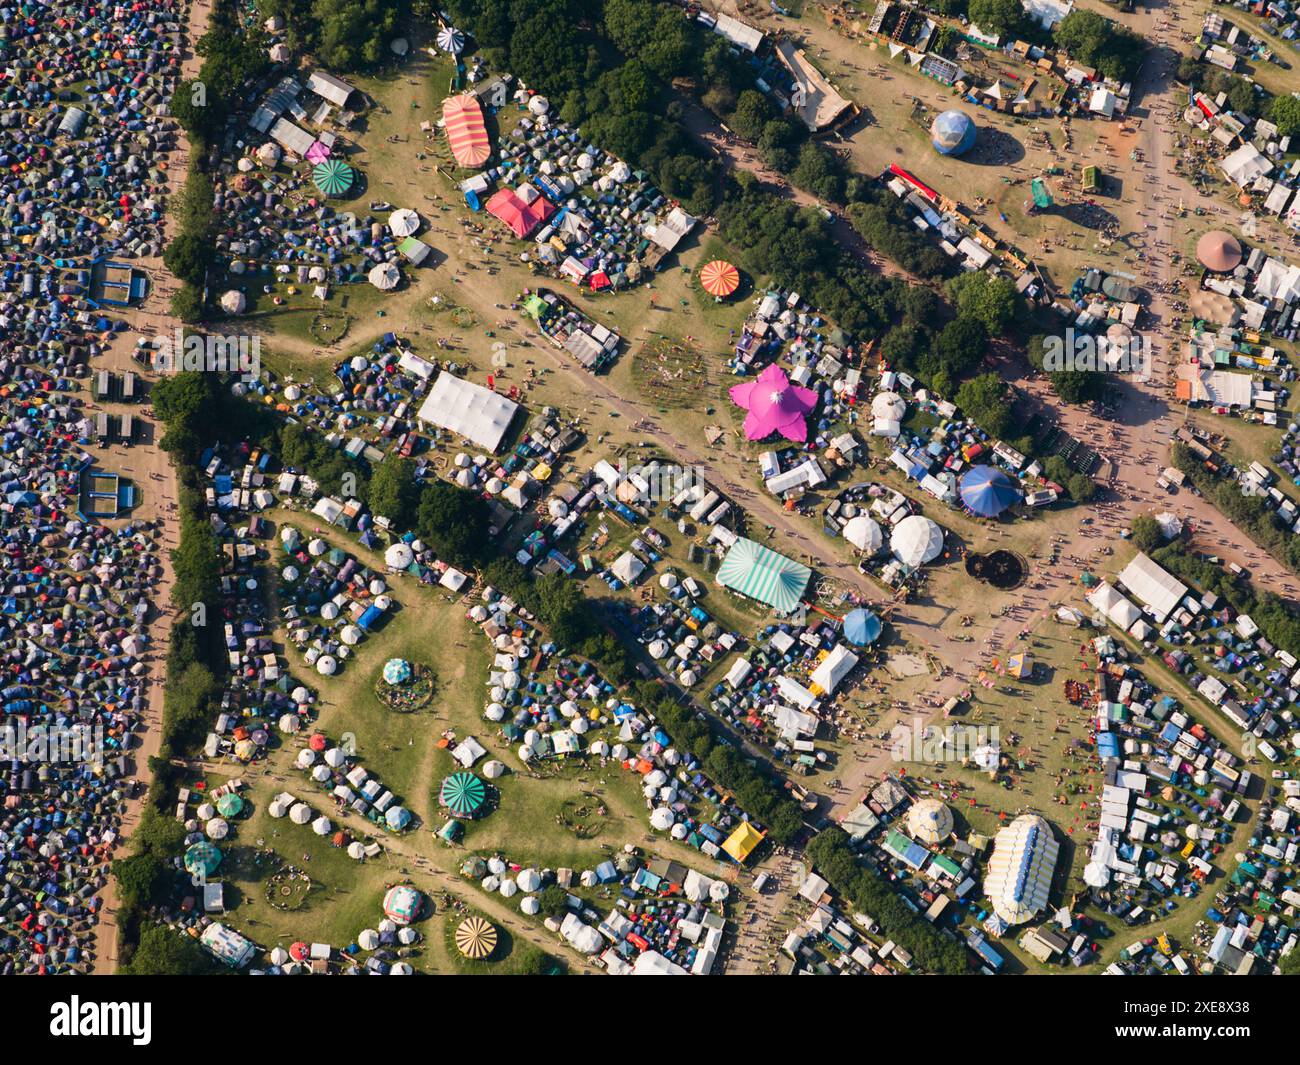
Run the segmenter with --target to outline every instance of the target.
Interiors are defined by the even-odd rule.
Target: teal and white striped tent
[[[812,573],[809,568],[754,541],[740,538],[732,546],[723,560],[717,576],[718,584],[763,603],[782,613],[789,613],[797,609]]]

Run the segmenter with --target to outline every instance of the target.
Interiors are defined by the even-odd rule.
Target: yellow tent
[[[759,833],[749,822],[742,822],[722,845],[722,850],[738,863],[743,864],[754,849],[764,839],[764,833]]]

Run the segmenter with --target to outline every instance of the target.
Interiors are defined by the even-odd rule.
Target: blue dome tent
[[[843,618],[843,630],[845,638],[851,643],[857,646],[864,646],[874,643],[880,636],[882,629],[882,622],[873,612],[857,607]]]
[[[940,113],[934,120],[930,128],[931,142],[936,151],[943,155],[960,156],[970,149],[975,143],[977,135],[977,128],[970,116],[961,110],[951,109]]]
[[[963,504],[976,515],[989,518],[996,517],[1019,500],[1020,495],[1015,483],[1006,473],[992,466],[979,465],[972,468],[960,479],[959,492]]]

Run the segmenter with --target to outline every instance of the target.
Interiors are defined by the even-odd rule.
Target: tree
[[[581,645],[582,654],[598,664],[606,678],[617,684],[625,683],[630,678],[632,673],[625,649],[618,639],[608,632],[602,632],[589,636]]]
[[[982,321],[974,316],[963,315],[950,322],[940,331],[936,343],[936,350],[943,369],[947,374],[958,377],[978,365],[983,358],[988,340],[988,333]]]
[[[955,401],[965,415],[992,437],[1000,438],[1006,435],[1012,423],[1010,407],[1007,400],[1005,383],[994,373],[984,373],[968,380],[960,386]]]
[[[606,0],[603,16],[603,27],[606,35],[624,55],[637,55],[646,42],[652,38],[656,30],[657,14],[654,0]]]
[[[415,475],[415,464],[409,459],[396,454],[389,454],[376,467],[369,481],[367,503],[373,514],[387,517],[398,530],[408,529],[413,525],[420,500],[420,487]]]
[[[915,322],[905,318],[902,322],[890,329],[884,336],[881,342],[881,356],[889,365],[907,369],[914,368],[921,352],[928,343],[929,337],[927,332]]]
[[[1067,403],[1082,404],[1090,402],[1101,395],[1104,385],[1104,377],[1100,372],[1089,370],[1064,370],[1049,373],[1049,381],[1055,393]]]
[[[665,5],[658,8],[654,31],[650,37],[643,42],[638,54],[640,58],[657,76],[666,81],[678,76],[687,76],[694,73],[692,57],[694,51],[692,39],[688,31],[688,25],[679,12]]]
[[[160,899],[170,867],[153,853],[140,853],[112,862],[112,873],[117,884],[120,899],[126,905],[135,909]]]
[[[1019,0],[970,0],[968,7],[968,16],[971,22],[977,25],[983,32],[999,36],[1007,35],[1020,26],[1024,15],[1024,10]]]
[[[552,96],[562,96],[580,87],[587,81],[585,50],[575,45],[585,36],[565,11],[563,3],[532,2],[523,8],[529,15],[517,21],[510,39],[509,54],[512,72],[527,84],[544,86]],[[328,4],[334,0],[318,0]]]
[[[843,179],[839,159],[819,143],[807,139],[799,149],[797,166],[791,175],[792,181],[798,186],[811,192],[821,200],[838,203],[843,200]]]
[[[1161,546],[1165,540],[1160,524],[1151,514],[1140,514],[1133,519],[1130,525],[1131,539],[1134,544],[1139,550],[1148,554]]]
[[[1258,100],[1254,86],[1243,78],[1235,77],[1230,78],[1226,93],[1229,108],[1234,112],[1251,117],[1258,116]],[[1288,96],[1279,99],[1295,99]]]
[[[1103,46],[1109,32],[1107,19],[1094,11],[1079,9],[1071,12],[1055,26],[1053,36],[1056,44],[1073,58],[1086,62]]]
[[[989,337],[1002,336],[1015,318],[1020,308],[1020,297],[1011,281],[1005,278],[995,277],[983,271],[974,271],[962,275],[949,281],[946,287],[949,294],[954,300],[961,315],[974,317],[982,323]]]
[[[163,259],[166,266],[178,279],[200,287],[205,279],[208,266],[211,260],[211,244],[203,234],[192,232],[180,232],[173,239],[164,251]]]
[[[523,944],[512,952],[513,968],[515,975],[552,975],[563,971],[564,967],[562,962],[532,944]]]
[[[1076,61],[1095,66],[1104,76],[1119,81],[1130,80],[1136,73],[1146,47],[1144,39],[1094,12],[1075,8],[1052,30],[1055,43]]]
[[[172,96],[171,105],[172,114],[192,138],[205,139],[224,126],[227,111],[225,99],[215,86],[211,87],[196,79],[182,82]],[[191,174],[187,180],[193,180],[195,175]]]
[[[758,145],[766,162],[775,169],[782,172],[788,172],[798,164],[795,149],[800,139],[800,133],[793,123],[783,118],[776,118],[767,122],[758,140]]]
[[[539,907],[539,911],[544,917],[561,918],[568,912],[568,894],[563,888],[556,884],[551,884],[541,890],[537,896]]]
[[[775,109],[767,97],[756,89],[745,89],[739,93],[735,110],[731,113],[728,123],[735,132],[744,139],[756,142],[761,136],[767,123],[776,117]]]
[[[150,801],[143,805],[140,820],[131,837],[132,842],[139,848],[160,855],[167,856],[177,853],[183,845],[186,833],[183,822],[178,822],[169,814],[164,814]]]
[[[485,555],[488,543],[489,513],[487,505],[478,494],[442,480],[435,480],[425,486],[421,494],[416,516],[416,532],[443,559],[457,565],[473,565]]]
[[[1045,477],[1050,481],[1065,488],[1073,472],[1068,463],[1058,455],[1050,455],[1043,463]]]
[[[150,924],[144,928],[131,960],[119,970],[127,975],[178,976],[206,975],[214,970],[214,965],[194,938],[158,924]]]
[[[173,742],[183,746],[190,740],[201,739],[205,728],[212,721],[212,704],[219,687],[215,674],[205,665],[199,662],[191,662],[174,682],[169,680],[164,701],[164,721],[166,733]]]
[[[1280,137],[1293,136],[1300,132],[1300,98],[1287,94],[1275,98],[1270,106],[1268,114],[1269,120],[1278,127],[1278,132]]]
[[[202,320],[204,316],[204,309],[201,292],[195,285],[184,283],[175,290],[169,302],[169,308],[174,317],[186,324],[193,324]]]
[[[651,103],[654,97],[654,90],[648,70],[643,63],[634,59],[626,63],[618,72],[618,89],[621,109],[626,112],[645,110]]]
[[[593,634],[593,627],[583,594],[578,584],[563,574],[555,572],[543,576],[534,582],[538,614],[547,625],[553,640],[562,647],[576,648]]]
[[[709,86],[701,96],[700,101],[704,107],[717,116],[722,117],[728,115],[736,106],[738,94],[734,86],[724,83]]]
[[[388,42],[398,35],[399,26],[409,11],[409,0],[314,0],[311,10],[315,30],[311,38],[316,54],[328,66],[341,72],[375,66],[387,55]]]
[[[200,440],[210,427],[220,423],[215,417],[217,402],[213,375],[192,371],[183,371],[164,376],[155,384],[150,394],[155,414],[167,426],[160,444],[162,449],[172,453],[197,455]]]
[[[938,55],[950,57],[954,56],[958,47],[962,42],[964,38],[959,28],[952,24],[943,24],[935,35],[931,50]]]
[[[1099,493],[1099,487],[1092,478],[1084,474],[1076,473],[1069,478],[1067,485],[1070,496],[1076,501],[1082,503],[1091,502]]]

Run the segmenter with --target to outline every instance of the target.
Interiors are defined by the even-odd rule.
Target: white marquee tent
[[[443,372],[438,377],[417,414],[420,421],[457,433],[485,450],[496,452],[519,407],[517,403],[484,387]]]

